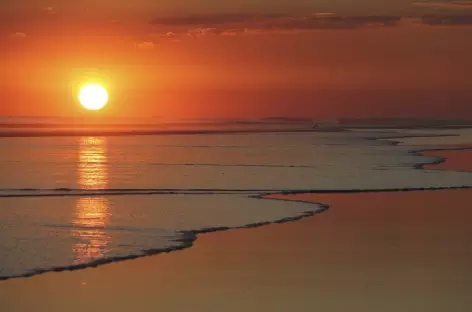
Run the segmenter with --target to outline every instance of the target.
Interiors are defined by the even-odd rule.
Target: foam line
[[[327,205],[313,203],[305,201],[296,201],[298,202],[308,204],[311,206],[318,206],[315,208],[309,209],[297,216],[283,218],[270,222],[261,222],[248,224],[243,226],[233,227],[212,227],[178,232],[178,237],[174,241],[178,245],[165,248],[142,250],[140,254],[135,254],[119,257],[111,257],[99,259],[86,263],[67,266],[62,266],[45,269],[35,269],[23,274],[4,276],[0,276],[0,281],[7,280],[13,278],[26,277],[30,277],[50,272],[56,272],[71,271],[101,266],[102,265],[120,261],[136,259],[141,257],[182,250],[192,247],[200,234],[210,233],[235,229],[246,229],[259,227],[271,224],[278,224],[295,221],[323,212],[329,208]],[[261,195],[255,196],[253,198],[265,198]],[[271,200],[285,200],[283,199],[278,199],[268,198]]]
[[[54,192],[50,193],[28,194],[0,194],[0,198],[16,198],[39,197],[86,197],[119,196],[160,195],[248,195],[256,195],[260,194],[264,195],[285,194],[332,194],[367,193],[390,192],[428,191],[441,190],[468,189],[472,186],[464,185],[466,186],[453,186],[405,188],[367,189],[306,189],[284,190],[271,189],[265,190],[253,190],[209,189],[191,190],[181,189],[177,189],[170,191],[163,189],[151,189],[146,191],[142,190],[126,190],[122,191],[116,190],[110,190],[75,192],[71,191],[66,193],[58,193]]]

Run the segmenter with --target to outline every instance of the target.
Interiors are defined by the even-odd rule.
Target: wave
[[[33,190],[13,189],[8,190],[4,189],[0,189],[0,198],[44,197],[91,197],[114,196],[164,195],[254,195],[261,194],[265,195],[284,194],[336,194],[392,192],[426,191],[441,190],[467,189],[472,188],[472,185],[463,185],[461,186],[413,187],[397,188],[347,189],[300,189],[286,190],[268,189],[264,190],[248,189],[244,190],[226,189],[133,189],[105,189],[101,190],[59,189],[37,189]]]
[[[93,197],[133,195],[239,195],[257,199],[285,201],[292,201],[283,199],[267,198],[268,195],[279,194],[293,194],[306,193],[323,194],[383,192],[399,192],[472,188],[470,185],[457,186],[419,187],[398,188],[330,189],[317,190],[313,189],[236,189],[214,188],[138,188],[94,189],[89,190],[69,188],[42,189],[40,188],[0,189],[0,197],[57,197],[80,196]],[[177,231],[175,236],[171,240],[171,245],[163,248],[142,249],[136,252],[121,256],[104,257],[83,263],[45,268],[30,269],[20,274],[14,274],[0,275],[0,280],[5,280],[16,277],[27,277],[50,272],[68,271],[94,267],[113,262],[134,259],[145,256],[171,252],[189,248],[193,245],[199,234],[238,229],[259,227],[270,224],[294,221],[326,211],[330,207],[321,203],[315,204],[303,201],[293,201],[310,205],[310,209],[304,209],[293,214],[270,221],[264,221],[248,223],[240,226],[223,226],[205,227],[188,230]],[[471,149],[472,147],[459,147],[439,148],[435,147],[430,149],[420,149],[409,151],[415,155],[420,155],[425,151],[455,149]],[[52,224],[43,224],[43,226],[54,227],[69,227],[79,229],[90,229],[99,230],[103,227],[86,227],[74,225]],[[424,165],[444,162],[444,158],[434,158],[430,161],[416,165],[412,168],[424,170]],[[123,230],[130,231],[130,228],[118,227],[112,227],[107,230]],[[383,137],[375,140],[386,139]],[[387,139],[395,139],[392,137]]]
[[[271,224],[279,224],[299,220],[323,212],[329,208],[327,205],[314,203],[305,201],[297,200],[296,202],[310,205],[311,209],[307,209],[298,214],[293,216],[280,218],[273,221],[268,221],[251,223],[241,226],[230,226],[208,227],[190,230],[177,231],[176,237],[171,240],[176,244],[164,248],[144,249],[137,253],[114,257],[105,257],[84,263],[62,266],[57,266],[49,268],[42,268],[32,269],[20,274],[0,275],[0,281],[20,277],[29,277],[50,272],[72,271],[86,268],[97,267],[102,265],[120,261],[136,259],[141,257],[177,251],[192,247],[198,236],[200,234],[231,230],[232,229],[246,229],[259,227]],[[250,197],[257,199],[265,198],[261,195],[252,196]],[[289,201],[283,199],[266,198],[270,200]],[[52,226],[61,227],[61,225],[47,225]]]
[[[275,168],[315,168],[317,167],[306,165],[289,165],[255,164],[216,164],[194,163],[150,163],[151,165],[156,166],[181,166],[204,167],[252,167]]]

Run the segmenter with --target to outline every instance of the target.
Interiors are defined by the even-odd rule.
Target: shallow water
[[[350,132],[327,132],[167,135],[145,136],[0,138],[0,145],[0,221],[0,278],[90,264],[104,259],[115,260],[158,250],[178,248],[188,239],[188,233],[211,228],[232,228],[304,216],[323,206],[310,204],[258,199],[248,196],[268,192],[310,190],[350,190],[447,187],[472,186],[472,174],[464,172],[449,172],[413,169],[421,164],[437,161],[435,157],[424,157],[411,154],[412,147],[393,145],[386,141],[371,139],[420,134],[426,131],[413,130],[397,131],[392,130],[374,131],[363,130]],[[418,139],[414,143],[421,149],[427,145],[428,138]],[[441,137],[442,145],[450,138],[453,145],[462,140],[454,137]],[[450,130],[425,132],[430,135],[452,134]]]

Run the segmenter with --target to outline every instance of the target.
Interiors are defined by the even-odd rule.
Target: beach
[[[0,276],[0,312],[266,312],[472,312],[472,147],[472,0],[363,1],[314,1],[304,0],[218,1],[90,0],[80,1],[2,0],[0,21]]]
[[[311,1],[307,0],[215,1],[93,0],[77,1],[9,0],[0,2],[0,312],[183,312],[271,311],[280,312],[472,312],[472,133],[472,0],[363,1]]]
[[[472,198],[472,190],[453,190],[342,194],[271,195],[279,198],[319,202],[331,205],[329,210],[303,220],[248,229],[241,229],[200,235],[191,249],[70,272],[50,273],[29,278],[19,278],[0,282],[0,306],[2,311],[195,311],[469,311],[472,301],[470,294],[472,287],[472,248],[470,244],[472,212],[467,204]],[[446,163],[434,165],[434,169],[468,170],[471,151],[440,151],[426,154],[447,157]]]

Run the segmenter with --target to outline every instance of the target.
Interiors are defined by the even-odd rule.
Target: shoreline
[[[407,192],[434,191],[464,189],[470,189],[472,186],[459,186],[443,187],[439,186],[437,187],[399,188],[377,189],[337,189],[315,190],[311,189],[289,190],[263,190],[262,192],[250,190],[235,191],[233,190],[209,190],[205,189],[195,190],[182,190],[170,191],[154,190],[144,191],[140,190],[134,191],[126,191],[117,193],[113,191],[108,190],[104,192],[96,191],[83,192],[79,193],[49,194],[0,194],[0,198],[22,198],[61,197],[91,197],[114,196],[128,196],[151,195],[249,195],[249,197],[255,197],[262,196],[261,199],[264,199],[264,196],[279,194],[289,194],[293,195],[298,194],[341,194],[364,193],[384,193]],[[469,172],[467,169],[463,172]]]
[[[314,216],[329,209],[330,205],[322,202],[313,202],[308,200],[286,199],[287,194],[294,196],[301,195],[358,194],[381,193],[410,192],[470,189],[472,186],[465,186],[461,187],[442,187],[420,188],[378,189],[328,190],[239,190],[214,190],[201,189],[179,190],[175,189],[161,190],[95,190],[73,194],[74,190],[64,189],[48,190],[55,192],[60,191],[67,192],[62,194],[53,193],[49,194],[8,194],[0,195],[0,198],[35,197],[82,196],[92,197],[99,196],[142,195],[175,194],[198,194],[202,195],[219,194],[245,192],[250,198],[269,200],[280,200],[316,204],[321,207],[305,211],[302,215],[284,218],[270,222],[261,222],[238,227],[220,227],[206,228],[181,232],[184,238],[177,240],[182,245],[161,249],[142,250],[143,254],[137,255],[130,255],[117,258],[105,258],[86,263],[48,269],[41,269],[20,275],[0,277],[0,282],[20,278],[28,278],[53,272],[61,272],[82,270],[120,262],[184,250],[193,247],[200,235],[231,230],[256,228],[273,224],[279,224],[297,221]],[[416,156],[428,156],[429,152],[438,160],[412,166],[412,170],[437,170],[435,166],[445,163],[448,158],[439,154],[450,151],[472,150],[472,145],[459,147],[454,146],[442,148],[434,147],[430,149],[425,148],[417,150],[412,149],[409,153]],[[394,138],[413,137],[424,137],[420,135],[414,136],[409,136],[382,138],[366,138],[366,140],[380,140],[389,144],[398,145],[401,141],[393,141]],[[31,188],[15,191],[33,191]],[[432,168],[426,169],[425,165]]]
[[[25,312],[33,310],[40,312],[97,310],[122,312],[139,308],[145,311],[203,311],[304,311],[318,309],[333,311],[391,311],[406,310],[441,312],[448,310],[466,312],[472,301],[468,293],[472,286],[472,272],[469,268],[470,239],[472,232],[468,224],[472,214],[463,204],[472,198],[472,190],[446,190],[390,193],[270,195],[283,200],[295,200],[327,203],[333,208],[315,218],[303,218],[299,221],[214,233],[199,233],[194,247],[156,257],[146,256],[129,261],[120,261],[97,267],[58,273],[54,272],[26,278],[14,278],[0,282],[0,310],[5,311]],[[457,155],[465,153],[470,157],[472,150],[445,152],[448,166],[459,168],[464,164],[456,163]],[[444,212],[445,207],[451,210],[449,214]]]
[[[36,277],[11,279],[0,283],[0,306],[6,311],[66,311],[77,312],[86,310],[125,311],[132,309],[175,311],[287,311],[304,311],[318,309],[330,311],[395,311],[404,310],[441,312],[449,310],[466,312],[471,305],[472,274],[470,263],[472,230],[469,225],[472,213],[464,204],[472,198],[472,190],[447,190],[418,192],[362,194],[313,194],[277,195],[286,199],[329,203],[332,209],[314,218],[235,231],[224,231],[212,234],[199,234],[195,247],[157,257],[144,257],[131,261],[122,261],[94,268],[69,272],[44,274]],[[472,151],[447,153],[449,164],[456,163],[457,156],[464,152],[470,157]]]

